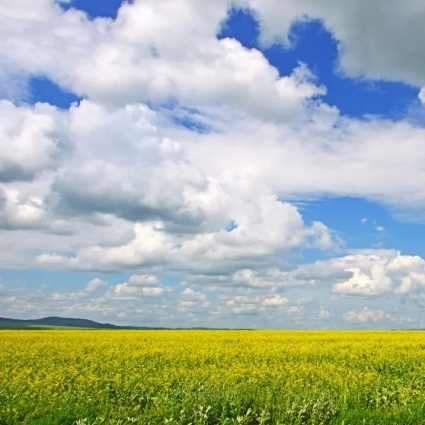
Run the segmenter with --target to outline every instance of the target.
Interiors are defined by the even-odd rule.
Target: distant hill
[[[55,329],[95,329],[102,330],[100,329],[119,330],[162,330],[171,329],[173,328],[153,327],[144,327],[124,326],[120,326],[107,323],[101,323],[87,319],[75,318],[49,317],[39,319],[29,320],[13,319],[0,317],[0,329],[25,329],[32,330]],[[192,328],[174,328],[178,330],[190,329],[195,330],[228,330],[230,329],[225,329],[198,327],[194,327]]]
[[[0,317],[0,329],[38,329],[61,328],[95,329],[150,329],[152,328],[144,327],[120,326],[107,323],[99,323],[91,320],[75,318],[49,317],[31,320],[25,320],[6,318]]]

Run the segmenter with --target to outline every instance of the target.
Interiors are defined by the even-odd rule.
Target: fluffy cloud
[[[218,119],[222,129],[212,127],[208,134],[200,134],[171,125],[168,116],[139,104],[117,109],[109,109],[89,101],[84,101],[66,113],[47,108],[54,134],[61,134],[62,140],[59,167],[56,171],[49,166],[33,181],[3,183],[0,207],[3,227],[10,229],[41,229],[44,233],[35,251],[31,239],[13,249],[30,248],[32,252],[39,252],[38,266],[79,270],[114,270],[161,266],[166,269],[194,273],[210,273],[222,269],[229,276],[239,271],[232,283],[262,286],[285,285],[292,277],[279,274],[242,277],[241,270],[257,269],[260,263],[296,247],[331,249],[336,246],[334,235],[321,223],[305,223],[296,207],[281,200],[283,196],[308,196],[324,192],[339,195],[367,196],[394,204],[400,208],[419,207],[424,198],[417,182],[422,180],[420,160],[422,129],[411,124],[380,121],[363,122],[335,117],[332,111],[320,108],[313,112],[310,130],[244,120],[239,113],[230,113],[233,123]],[[377,144],[383,137],[393,147],[383,156]],[[393,180],[386,171],[389,164],[406,178]],[[204,117],[214,117],[217,110],[205,111]],[[410,148],[401,150],[399,142],[402,138]],[[41,105],[25,111],[36,115]],[[322,125],[329,118],[339,125]],[[265,141],[260,145],[255,141],[259,138]],[[309,169],[309,173],[301,173],[300,169]],[[233,229],[225,230],[231,221]],[[61,234],[52,242],[55,232]],[[323,121],[319,128],[316,120]],[[360,173],[357,164],[362,164]]]
[[[179,294],[178,311],[182,313],[196,313],[204,310],[210,306],[211,304],[206,294],[200,291],[196,291],[189,287],[187,287]]]
[[[274,297],[264,299],[262,304],[264,305],[262,306],[271,307],[280,306],[284,305],[288,303],[288,299],[279,295],[272,296]]]
[[[416,296],[425,290],[425,260],[418,256],[413,256],[401,255],[400,252],[388,250],[388,251],[367,252],[350,255],[340,259],[331,260],[332,267],[342,268],[346,271],[352,273],[352,277],[347,280],[334,284],[333,291],[337,293],[349,295],[374,296],[389,293],[393,293],[402,296],[406,296],[410,294]]]
[[[291,26],[295,22],[319,18],[339,42],[340,66],[349,75],[402,81],[420,86],[425,84],[421,38],[424,7],[419,0],[403,4],[384,4],[378,0],[357,2],[328,0],[312,1],[289,0],[285,4],[270,0],[224,0],[202,4],[193,0],[136,1],[122,4],[115,21],[102,18],[89,20],[85,14],[72,8],[64,12],[54,0],[19,0],[19,6],[3,0],[0,11],[5,20],[0,35],[4,42],[0,61],[2,65],[3,81],[10,80],[18,93],[28,75],[45,75],[64,87],[98,101],[121,105],[139,100],[176,98],[195,103],[224,102],[245,110],[265,116],[283,118],[299,112],[305,100],[324,93],[324,89],[316,87],[306,72],[295,71],[290,77],[280,77],[275,69],[270,66],[259,51],[244,48],[238,41],[230,39],[217,40],[216,36],[225,21],[232,6],[248,7],[259,20],[262,40],[267,43],[278,41],[288,44]]]
[[[366,307],[362,310],[357,312],[357,311],[352,310],[344,314],[343,317],[347,321],[360,323],[373,322],[378,322],[384,319],[390,318],[389,315],[380,310],[375,311]]]
[[[422,87],[425,83],[424,61],[425,47],[421,41],[425,35],[422,23],[425,13],[425,5],[419,0],[414,0],[407,3],[393,2],[389,3],[378,0],[364,0],[353,2],[349,0],[293,0],[282,2],[271,0],[240,0],[245,4],[251,6],[260,22],[261,35],[264,42],[269,43],[277,41],[286,44],[290,42],[290,30],[293,23],[313,19],[321,20],[325,26],[339,42],[339,62],[342,70],[352,76],[365,76],[372,79],[401,81]]]
[[[239,270],[232,275],[220,278],[217,282],[232,288],[247,288],[258,291],[260,290],[309,287],[321,287],[325,290],[330,288],[334,294],[365,297],[376,297],[387,294],[391,294],[402,299],[411,298],[422,303],[425,297],[425,260],[418,256],[403,255],[399,252],[394,250],[358,250],[351,254],[324,261],[317,261],[313,263],[301,265],[288,270],[283,270],[276,267],[264,267],[259,270],[245,269]]]
[[[43,205],[43,199],[37,196],[30,196],[26,198],[18,190],[8,189],[0,185],[0,228],[7,229],[24,229],[39,228],[43,226],[46,215]]]
[[[240,270],[235,273],[226,281],[227,285],[246,287],[254,289],[277,288],[293,288],[307,286],[312,287],[316,286],[331,287],[334,294],[368,297],[375,297],[386,294],[392,294],[402,298],[409,297],[422,302],[425,292],[425,260],[418,256],[403,255],[399,252],[394,250],[371,250],[357,250],[351,254],[327,260],[298,266],[290,270],[282,270],[278,268],[264,268],[258,271],[247,269]]]
[[[238,295],[230,299],[223,301],[219,307],[216,313],[221,315],[225,314],[248,315],[259,315],[260,303],[260,297],[242,296]]]
[[[309,312],[310,303],[301,299],[332,292],[338,301],[352,295],[371,298],[387,295],[425,301],[425,260],[388,250],[357,251],[331,259],[298,266],[287,265],[287,254],[294,249],[342,250],[344,243],[323,222],[307,222],[292,201],[344,196],[360,197],[383,203],[405,218],[421,220],[425,197],[424,144],[425,129],[416,122],[369,117],[354,119],[341,116],[338,110],[319,100],[325,90],[302,63],[287,76],[281,76],[260,51],[243,47],[237,40],[216,38],[229,13],[231,1],[201,2],[194,0],[139,0],[123,4],[115,20],[101,18],[90,20],[83,12],[72,9],[65,11],[53,0],[20,0],[16,3],[0,0],[2,50],[0,54],[0,95],[16,100],[32,77],[45,77],[85,99],[64,111],[46,104],[29,105],[0,100],[0,267],[139,273],[114,286],[95,278],[79,291],[56,291],[49,299],[67,313],[122,315],[124,310],[143,321],[155,314],[177,321],[182,317],[236,320],[242,317],[296,321],[310,313],[314,320],[327,320],[336,312],[331,307]],[[423,32],[412,23],[412,33],[406,29],[411,16],[420,16],[422,6],[392,4],[384,7],[379,2],[289,1],[282,5],[275,1],[240,0],[231,3],[252,8],[259,20],[263,41],[288,42],[287,36],[294,21],[318,17],[339,41],[341,68],[348,74],[405,81],[425,87],[422,63],[408,52],[423,50],[411,36]],[[42,296],[11,293],[7,296],[9,313],[42,315]],[[344,317],[349,321],[363,322],[384,319],[377,310],[351,310]],[[179,292],[162,283],[167,275],[183,277],[189,285]]]
[[[104,281],[98,278],[95,278],[88,282],[88,283],[86,287],[86,291],[89,293],[92,293],[97,291],[107,286],[108,285],[107,282]]]
[[[108,214],[133,223],[134,237],[123,245],[109,246],[101,245],[85,246],[77,252],[75,257],[67,258],[56,253],[46,253],[39,256],[39,264],[86,270],[93,269],[101,270],[149,266],[156,263],[169,263],[172,267],[213,268],[220,262],[266,257],[300,246],[330,249],[335,246],[332,236],[326,226],[319,222],[306,224],[294,206],[280,200],[262,180],[261,176],[244,173],[236,174],[230,170],[210,176],[186,157],[186,152],[181,143],[160,135],[152,123],[157,119],[153,112],[140,106],[131,106],[113,113],[87,101],[71,109],[71,120],[75,142],[64,171],[59,174],[52,185],[52,191],[46,199],[53,213],[67,215]],[[226,229],[229,222],[235,223],[231,232]],[[120,139],[120,151],[114,148]]]
[[[54,168],[59,164],[61,145],[66,143],[57,124],[58,120],[58,113],[55,107],[44,104],[38,104],[32,108],[24,106],[18,107],[8,101],[0,100],[0,183],[21,180],[30,180],[43,171]]]
[[[148,275],[134,275],[130,276],[129,281],[130,284],[135,286],[152,287],[158,286],[159,282],[156,276]]]
[[[241,262],[252,263],[279,253],[283,253],[294,247],[305,246],[311,241],[312,246],[322,247],[320,243],[322,234],[326,234],[327,228],[323,226],[305,226],[297,210],[289,205],[281,204],[275,200],[275,209],[283,213],[279,216],[266,214],[252,217],[260,222],[249,221],[231,232],[224,230],[184,236],[164,233],[161,222],[138,223],[134,225],[135,237],[127,244],[115,247],[99,246],[90,246],[82,248],[77,252],[75,257],[68,257],[54,253],[42,253],[37,258],[38,264],[49,267],[76,270],[109,270],[136,269],[160,264],[171,270],[182,270],[206,273],[221,266],[236,269]]]
[[[101,18],[91,21],[81,12],[71,9],[65,12],[51,0],[39,0],[32,2],[21,0],[19,9],[25,9],[25,14],[16,13],[17,6],[3,1],[1,15],[6,17],[0,36],[4,40],[0,64],[8,64],[14,73],[33,75],[45,75],[64,88],[97,101],[111,105],[122,105],[136,101],[177,99],[193,103],[225,103],[261,116],[282,119],[296,116],[303,112],[304,101],[324,93],[324,89],[316,86],[310,73],[303,64],[295,70],[291,76],[280,77],[278,71],[268,63],[260,51],[243,47],[239,42],[233,39],[217,40],[216,35],[228,13],[229,3],[221,0],[213,3],[202,3],[192,0],[137,1],[122,4],[115,21]]]
[[[304,308],[299,306],[292,306],[287,309],[286,314],[289,316],[301,316],[304,312]]]
[[[239,270],[231,276],[230,285],[237,286],[255,288],[263,288],[292,287],[310,285],[314,285],[328,276],[335,277],[335,274],[333,270],[325,270],[325,266],[321,271],[320,267],[313,267],[306,265],[289,271],[281,270],[277,268],[271,268],[259,271],[248,269]]]
[[[228,138],[222,138],[219,131],[193,137],[188,135],[184,146],[190,159],[197,163],[207,172],[214,175],[232,169],[239,172],[249,171],[260,174],[268,185],[285,198],[307,198],[327,195],[363,197],[392,206],[395,210],[414,215],[414,211],[422,208],[425,197],[425,176],[422,165],[422,159],[425,155],[425,148],[422,142],[425,132],[421,126],[408,121],[395,121],[377,118],[360,119],[350,119],[340,116],[337,111],[321,104],[313,110],[309,120],[302,125],[295,124],[291,126],[268,123],[227,111],[229,118],[224,118],[219,112],[215,116],[221,131],[226,131]],[[388,174],[388,168],[394,172]],[[416,216],[421,217],[420,211]]]
[[[75,302],[76,300],[80,301],[83,299],[87,300],[91,298],[91,302],[100,298],[101,300],[103,295],[103,291],[108,285],[108,283],[98,278],[94,278],[87,283],[84,289],[78,291],[72,292],[66,292],[62,293],[58,292],[54,292],[47,298],[52,301],[59,302],[70,301]]]
[[[419,99],[424,106],[425,104],[425,87],[422,87],[420,91],[418,96],[419,98]]]
[[[120,109],[108,109],[87,100],[72,107],[68,113],[59,113],[53,108],[48,108],[52,145],[58,133],[66,143],[60,143],[58,169],[50,171],[50,166],[40,167],[38,179],[28,182],[10,181],[1,186],[0,211],[3,227],[10,229],[39,229],[45,232],[74,235],[82,240],[72,245],[81,247],[76,258],[67,260],[57,254],[47,254],[39,256],[39,264],[59,265],[64,263],[68,268],[102,270],[143,266],[154,263],[178,263],[179,255],[189,267],[195,257],[205,261],[199,267],[214,267],[215,263],[226,258],[233,261],[258,256],[268,256],[299,246],[309,246],[327,249],[334,245],[327,227],[320,223],[305,224],[295,207],[279,200],[259,176],[243,173],[236,176],[231,170],[211,177],[188,159],[184,146],[166,135],[168,124],[160,121],[166,119],[143,105],[130,105]],[[27,114],[36,116],[41,105],[32,108],[24,107]],[[69,250],[62,238],[53,245]],[[231,220],[237,224],[231,233],[225,229]],[[87,234],[87,226],[99,228]],[[107,236],[102,228],[110,227]]]
[[[318,311],[317,315],[320,320],[327,320],[333,317],[334,315],[332,312],[323,308],[322,308]]]
[[[132,275],[123,283],[111,287],[97,277],[87,283],[84,289],[76,292],[67,292],[66,287],[53,291],[45,286],[36,290],[30,287],[24,288],[19,284],[5,283],[0,300],[0,307],[4,315],[29,318],[52,315],[83,316],[96,320],[123,323],[131,323],[143,326],[168,326],[175,327],[184,326],[239,327],[245,328],[259,326],[269,328],[280,328],[295,327],[308,328],[326,325],[332,319],[332,327],[349,327],[353,324],[382,323],[384,327],[391,323],[403,327],[421,326],[422,310],[419,305],[400,305],[388,299],[386,303],[386,310],[397,311],[397,316],[383,312],[378,303],[360,298],[350,299],[330,296],[331,286],[324,281],[315,293],[328,307],[321,307],[317,310],[317,302],[298,297],[302,292],[285,288],[285,297],[274,288],[247,288],[229,287],[223,292],[217,293],[217,288],[184,283],[175,288],[163,285],[160,279],[153,275]],[[344,321],[336,320],[335,317],[342,317]],[[366,302],[370,305],[363,309]]]
[[[130,298],[136,299],[140,297],[159,297],[171,291],[170,288],[165,286],[161,283],[158,280],[155,276],[147,275],[134,275],[129,278],[128,282],[126,282],[116,285],[113,289],[113,297],[121,297]]]

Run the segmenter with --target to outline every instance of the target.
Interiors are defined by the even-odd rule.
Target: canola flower
[[[0,424],[216,424],[425,424],[425,332],[384,332],[218,331],[136,331],[44,330],[40,331],[0,331]]]

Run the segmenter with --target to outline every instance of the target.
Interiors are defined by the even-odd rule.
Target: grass
[[[12,322],[14,323],[10,323],[6,321],[2,321],[0,318],[0,331],[3,330],[68,330],[94,330],[93,328],[89,328],[83,327],[85,328],[65,326],[43,325],[38,325],[26,323],[21,323],[23,324]]]

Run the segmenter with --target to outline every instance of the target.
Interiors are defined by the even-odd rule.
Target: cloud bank
[[[243,8],[258,20],[261,46],[273,44],[294,45],[290,30],[295,23],[319,19],[339,44],[337,71],[351,78],[403,82],[416,87],[422,103],[425,83],[421,37],[425,8],[416,0],[404,6],[379,2],[289,1],[284,3],[252,0],[204,2],[192,0],[139,0],[121,5],[115,19],[89,16],[71,7],[66,10],[53,0],[0,0],[2,50],[0,56],[0,268],[19,270],[28,269],[102,273],[128,273],[128,279],[114,285],[96,276],[78,291],[64,290],[50,296],[65,313],[109,314],[123,319],[128,310],[146,319],[156,311],[169,312],[170,317],[213,320],[243,315],[271,320],[277,314],[296,325],[298,320],[330,320],[336,316],[354,324],[390,320],[386,312],[362,308],[336,313],[331,305],[320,305],[325,297],[373,299],[386,296],[401,303],[410,300],[421,306],[425,281],[425,259],[392,250],[368,249],[352,252],[329,222],[305,220],[298,203],[328,197],[357,197],[382,204],[403,220],[422,221],[425,195],[424,144],[425,130],[421,121],[408,116],[398,119],[371,116],[347,117],[323,100],[327,90],[305,63],[299,62],[288,75],[281,75],[260,49],[248,48],[235,39],[217,37],[234,8]],[[31,104],[31,84],[35,78],[45,78],[82,99],[65,110],[47,102]],[[7,294],[1,301],[9,314],[40,313],[44,311],[36,295],[16,295],[10,284],[4,284]],[[301,289],[308,293],[322,287],[322,297],[310,310],[298,302],[304,297],[283,294]],[[329,258],[300,265],[291,264],[291,253],[313,251]],[[169,278],[186,283],[187,287],[163,283]],[[377,233],[386,233],[386,227],[375,225]]]

